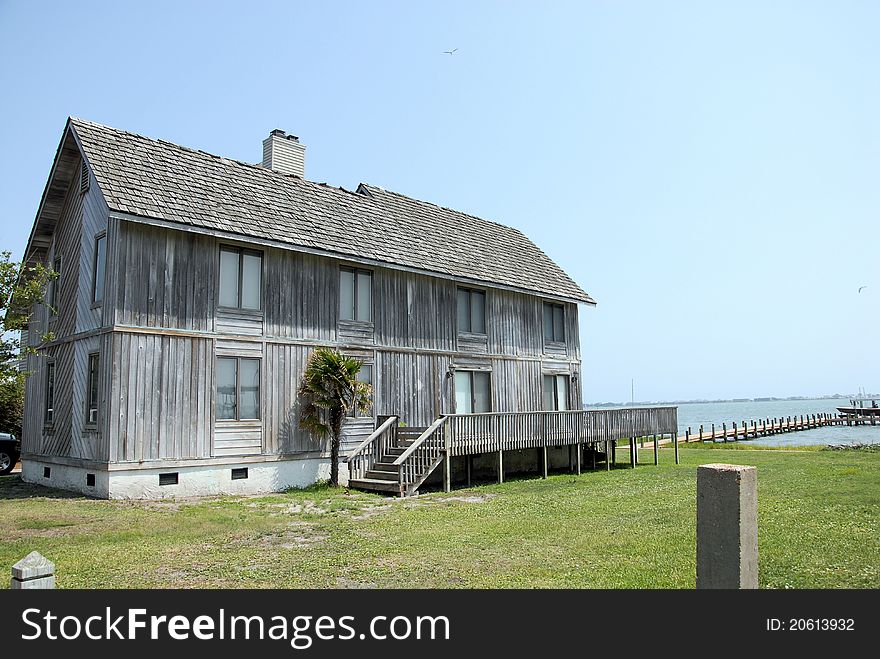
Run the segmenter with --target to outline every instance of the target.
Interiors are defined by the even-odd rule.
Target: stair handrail
[[[392,464],[397,468],[402,494],[409,495],[429,476],[446,452],[445,444],[441,446],[432,446],[428,443],[441,430],[448,420],[448,416],[439,416]]]
[[[390,416],[354,449],[344,457],[344,462],[349,463],[350,478],[361,478],[381,456],[383,451],[380,440],[390,429],[395,429],[398,422],[398,416]],[[365,459],[369,463],[365,465],[362,464]]]

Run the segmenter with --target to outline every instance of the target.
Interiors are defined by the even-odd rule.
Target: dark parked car
[[[20,454],[20,441],[14,436],[8,433],[0,433],[0,475],[4,475],[10,473],[18,461]]]

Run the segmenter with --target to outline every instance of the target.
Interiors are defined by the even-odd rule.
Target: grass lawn
[[[681,447],[682,465],[674,466],[670,449],[661,450],[661,465],[525,480],[400,500],[321,487],[266,496],[147,502],[97,501],[22,483],[17,476],[0,477],[0,518],[5,526],[0,543],[0,570],[8,576],[12,564],[34,549],[56,562],[58,587],[536,587],[693,588],[695,580],[695,466],[714,461],[758,466],[760,583],[767,588],[880,588],[880,453],[866,451],[750,450],[742,443],[735,448]]]

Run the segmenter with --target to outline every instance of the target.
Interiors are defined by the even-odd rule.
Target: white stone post
[[[12,567],[11,589],[55,589],[55,567],[53,563],[34,550]]]
[[[757,500],[757,472],[756,467],[721,464],[710,464],[697,467],[697,518],[696,587],[700,589],[753,589],[758,587]]]

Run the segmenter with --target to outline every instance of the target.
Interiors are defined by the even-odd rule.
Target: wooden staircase
[[[424,427],[410,427],[406,426],[396,428],[396,442],[382,451],[379,458],[366,473],[364,478],[350,479],[349,487],[355,489],[378,492],[388,492],[402,496],[399,469],[394,463],[420,436],[428,428]]]
[[[398,417],[389,417],[356,449],[347,456],[350,474],[349,488],[405,496],[418,494],[418,488],[444,459],[443,432],[445,418],[441,417],[429,427],[398,426]]]

